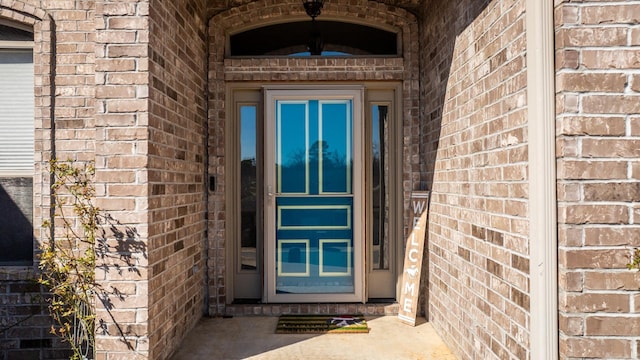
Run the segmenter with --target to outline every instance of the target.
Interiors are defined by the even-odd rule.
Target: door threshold
[[[372,299],[372,301],[367,303],[306,303],[302,304],[288,303],[274,303],[266,304],[258,302],[252,303],[246,303],[243,299],[241,304],[236,302],[226,305],[224,316],[277,316],[285,314],[359,314],[367,316],[394,316],[398,314],[399,306],[394,300],[380,301],[384,299]]]

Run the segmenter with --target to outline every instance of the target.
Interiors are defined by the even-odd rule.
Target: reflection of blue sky
[[[307,146],[307,142],[306,103],[288,103],[282,102],[280,108],[280,122],[278,130],[280,137],[280,148],[279,155],[283,165],[291,165],[297,162],[306,160],[305,150]]]
[[[343,52],[335,51],[323,51],[320,56],[351,56],[351,54]],[[302,52],[290,54],[289,56],[299,56],[304,57],[311,56],[310,51],[305,51],[307,52]]]
[[[350,177],[349,166],[352,160],[351,127],[349,105],[345,102],[334,103],[333,102],[323,103],[322,110],[322,136],[324,143],[323,156],[321,168],[322,172],[321,179],[323,192],[333,192],[346,193],[350,191]]]
[[[278,176],[278,192],[284,192],[298,193],[308,191],[307,180],[307,133],[308,129],[307,116],[307,102],[283,101],[278,103],[277,143],[276,166],[281,165],[280,172]]]
[[[373,104],[371,114],[372,112],[372,144],[374,156],[379,156],[380,152],[380,131],[379,106]]]
[[[350,131],[347,127],[347,119],[345,118],[346,110],[346,103],[338,103],[334,104],[330,103],[325,103],[322,107],[323,116],[322,131],[323,141],[327,146],[326,151],[339,155],[338,156],[339,160],[346,161],[348,145],[347,141]]]
[[[256,119],[257,115],[255,106],[251,105],[252,106],[241,106],[240,111],[240,127],[241,137],[240,141],[241,147],[241,160],[254,159],[256,158]]]

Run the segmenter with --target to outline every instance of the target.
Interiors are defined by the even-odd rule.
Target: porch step
[[[230,316],[278,316],[284,314],[361,314],[367,316],[385,316],[398,314],[399,305],[394,302],[373,302],[369,303],[319,303],[311,304],[307,303],[303,304],[262,304],[258,303],[252,304],[232,304],[226,305],[225,315]]]

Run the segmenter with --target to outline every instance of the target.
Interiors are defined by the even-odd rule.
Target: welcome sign
[[[420,283],[427,219],[427,211],[429,196],[429,192],[413,192],[411,200],[412,220],[413,228],[407,240],[405,254],[403,275],[398,317],[402,322],[410,325],[415,326],[417,314]]]

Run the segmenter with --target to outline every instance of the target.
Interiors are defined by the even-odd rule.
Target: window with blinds
[[[0,265],[30,265],[33,260],[33,246],[34,242],[32,221],[33,213],[34,132],[34,76],[33,53],[33,33],[18,26],[12,26],[0,21],[0,211]]]
[[[0,49],[0,176],[6,175],[10,176],[21,175],[29,176],[33,175],[34,151],[34,104],[33,55],[31,49]]]

